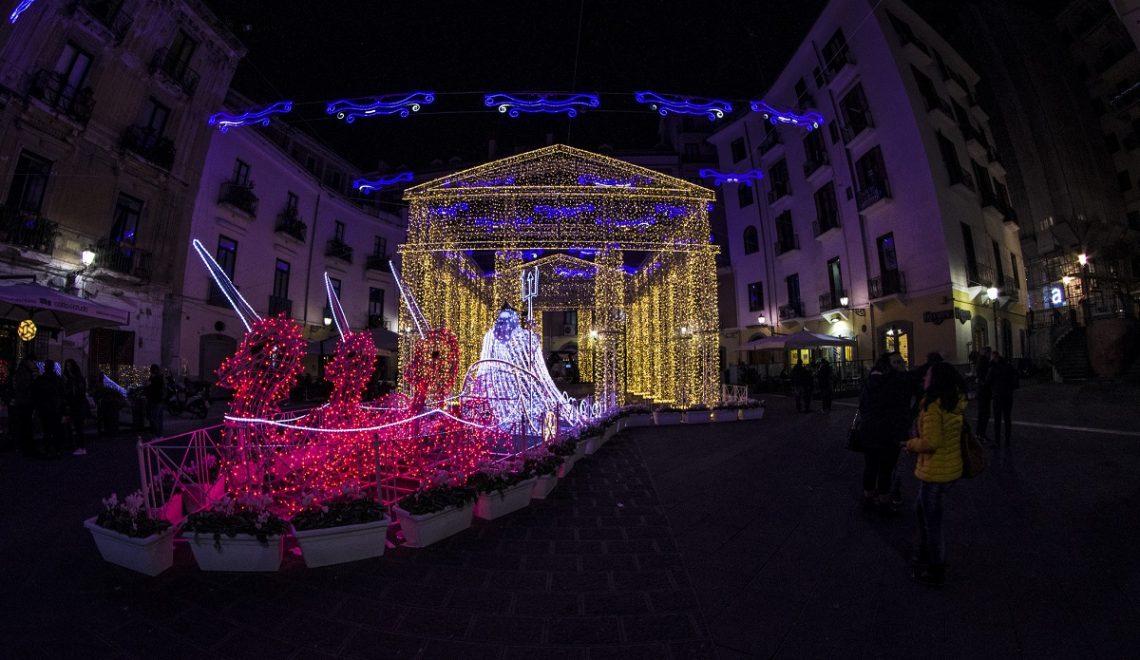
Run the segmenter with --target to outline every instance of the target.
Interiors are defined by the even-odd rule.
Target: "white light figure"
[[[502,429],[528,435],[540,435],[546,412],[555,411],[560,419],[575,426],[586,419],[579,407],[554,384],[545,365],[538,336],[520,325],[518,312],[508,306],[500,310],[493,328],[484,335],[479,362],[475,366],[475,376],[483,386],[493,412]]]

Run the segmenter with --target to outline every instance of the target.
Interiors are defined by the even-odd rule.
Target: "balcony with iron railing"
[[[826,64],[826,68],[829,74],[829,79],[833,80],[841,74],[844,68],[855,65],[856,61],[848,47],[843,47],[833,54]]]
[[[847,122],[842,128],[844,143],[849,144],[870,129],[874,127],[873,117],[869,110],[864,109],[862,110],[849,110],[847,113]]]
[[[889,181],[885,178],[868,181],[863,187],[859,189],[856,195],[857,207],[860,212],[865,211],[879,203],[891,199],[892,196]]]
[[[390,272],[390,257],[386,254],[371,254],[366,257],[365,268],[367,270],[372,270],[384,272]]]
[[[800,244],[798,234],[792,232],[780,236],[778,240],[774,243],[774,247],[776,255],[781,255],[796,250],[800,249]]]
[[[0,237],[5,243],[49,255],[53,254],[55,241],[59,234],[58,224],[44,217],[39,212],[4,208],[0,212]]]
[[[930,48],[922,41],[911,32],[899,33],[900,44],[905,52],[918,62],[925,65],[931,64],[932,60]]]
[[[803,316],[803,308],[802,301],[795,300],[778,307],[778,313],[781,321],[804,317]]]
[[[279,296],[269,295],[269,316],[275,316],[284,312],[285,318],[292,318],[292,310],[293,300]]]
[[[767,194],[768,203],[773,204],[778,200],[791,194],[790,184],[786,181],[781,181],[773,180],[770,182],[771,188]]]
[[[813,236],[817,238],[830,231],[840,227],[838,213],[833,210],[819,216],[817,220],[813,221],[812,225],[813,231]]]
[[[770,151],[778,145],[782,144],[782,139],[778,130],[771,127],[765,135],[758,147],[760,154],[764,155]]]
[[[869,298],[873,300],[895,295],[903,294],[907,291],[905,273],[897,270],[890,271],[884,271],[878,276],[868,280],[868,286]]]
[[[843,309],[842,299],[848,296],[844,290],[838,290],[833,292],[829,291],[820,294],[818,299],[819,303],[819,309],[821,314],[833,310]]]
[[[170,171],[174,163],[176,148],[170,139],[162,136],[152,128],[144,126],[136,125],[128,128],[123,137],[122,144],[124,148],[136,154],[145,160],[162,169]]]
[[[96,267],[135,277],[146,279],[150,277],[152,256],[150,252],[139,248],[132,243],[126,242],[118,242],[107,239],[102,239],[96,245],[96,259],[94,263]]]
[[[278,215],[275,231],[291,237],[301,242],[305,242],[307,237],[307,224],[303,222],[296,210],[289,208]]]
[[[94,20],[113,37],[116,43],[121,42],[133,23],[133,17],[122,10],[122,3],[110,0],[77,0],[72,5],[72,9],[78,9],[80,13]]]
[[[937,95],[924,95],[924,104],[927,112],[932,118],[942,121],[949,126],[957,125],[957,120],[949,103]]]
[[[829,164],[829,159],[825,153],[819,154],[808,154],[803,165],[803,171],[805,178],[809,178],[823,167]]]
[[[175,86],[186,96],[192,96],[196,90],[199,82],[199,75],[197,71],[191,68],[174,53],[167,48],[161,48],[155,54],[151,62],[150,69],[151,73],[158,73]]]
[[[77,88],[68,84],[61,73],[47,69],[41,69],[34,74],[28,89],[28,95],[47,105],[50,109],[80,124],[85,126],[90,118],[95,104],[92,87]]]
[[[971,193],[976,193],[976,187],[974,179],[970,173],[960,166],[955,169],[951,169],[949,173],[951,186],[958,186]]]
[[[968,284],[975,286],[992,287],[996,282],[993,269],[987,264],[975,262],[967,262],[967,270]]]
[[[369,314],[367,320],[367,329],[387,329],[388,327],[387,319],[383,315],[377,314]]]
[[[333,238],[327,242],[325,256],[338,259],[352,264],[353,256],[353,248],[342,240]]]
[[[218,203],[230,206],[252,217],[256,217],[259,199],[254,192],[254,182],[243,183],[237,182],[224,182],[221,186]]]

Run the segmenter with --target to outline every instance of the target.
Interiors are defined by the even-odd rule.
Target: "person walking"
[[[1000,447],[1002,439],[1002,428],[1004,424],[1006,446],[1009,446],[1011,439],[1011,416],[1014,390],[1017,389],[1019,377],[1016,368],[1005,358],[995,352],[988,375],[988,380],[992,394],[992,403],[994,422],[994,434],[993,441],[996,447]]]
[[[936,363],[928,370],[924,380],[925,391],[918,424],[918,435],[905,443],[906,452],[919,454],[914,474],[920,481],[915,510],[918,524],[918,546],[914,561],[913,578],[920,583],[938,587],[945,582],[945,546],[942,523],[945,492],[962,474],[961,437],[967,403],[965,382],[954,367],[946,363]]]
[[[980,441],[989,443],[987,429],[991,412],[992,400],[992,388],[988,378],[991,361],[992,349],[987,346],[982,349],[975,367],[975,373],[977,385],[977,393],[976,402],[978,406],[977,422],[975,431]]]
[[[69,359],[64,362],[63,379],[65,396],[64,401],[65,413],[69,418],[76,448],[72,454],[78,456],[87,455],[86,441],[84,434],[84,424],[89,412],[87,398],[87,386],[83,375],[77,363],[73,359]]]
[[[163,409],[165,398],[165,379],[158,365],[153,363],[150,367],[150,376],[144,391],[145,395],[147,417],[153,434],[157,437],[161,436],[163,432]]]
[[[19,363],[11,378],[12,399],[9,410],[10,430],[14,442],[22,454],[26,456],[36,455],[33,418],[35,409],[33,384],[38,374],[36,368],[30,359],[24,358]]]
[[[868,377],[860,400],[860,413],[865,463],[863,475],[863,501],[865,507],[886,514],[895,512],[890,505],[890,494],[893,474],[901,446],[906,441],[910,422],[910,401],[911,391],[905,372],[905,364],[899,352],[890,352],[880,356]]]
[[[64,413],[64,382],[56,372],[56,363],[51,360],[45,360],[43,374],[36,378],[32,386],[37,414],[43,434],[42,453],[49,457],[59,457],[63,451],[63,432],[62,420]]]
[[[833,387],[833,373],[830,365],[827,359],[821,359],[816,375],[816,378],[820,393],[821,405],[823,412],[828,413],[831,411],[831,403]]]
[[[791,383],[794,390],[797,412],[810,412],[812,373],[798,358],[796,364],[793,368],[791,374]]]

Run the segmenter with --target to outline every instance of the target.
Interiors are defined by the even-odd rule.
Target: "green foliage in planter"
[[[381,521],[385,513],[384,506],[367,497],[339,498],[323,504],[314,504],[297,513],[291,520],[294,529],[300,531],[329,528]]]
[[[222,535],[232,538],[239,534],[247,534],[256,537],[263,545],[267,545],[270,537],[279,536],[287,532],[288,528],[286,521],[266,509],[269,499],[252,496],[237,498],[229,494],[210,508],[190,515],[183,524],[183,531],[194,531],[196,539],[198,534],[212,534],[216,547],[220,548]]]
[[[524,473],[531,476],[543,476],[555,474],[564,460],[561,456],[550,454],[528,458],[524,461],[523,468]]]
[[[134,538],[143,538],[166,531],[171,526],[168,521],[160,519],[153,519],[148,516],[143,496],[140,490],[120,502],[115,493],[102,501],[104,508],[96,518],[96,524],[101,527]]]
[[[527,479],[532,476],[523,471],[521,464],[515,469],[502,469],[490,471],[481,471],[474,474],[468,479],[467,485],[481,494],[495,492],[501,493]]]
[[[477,493],[473,488],[458,486],[438,486],[408,495],[397,502],[397,506],[407,512],[416,515],[422,515],[438,512],[450,507],[460,508],[476,499]]]
[[[718,410],[731,409],[733,410],[738,409],[751,409],[763,407],[763,403],[753,399],[749,399],[743,402],[723,403],[714,407]]]

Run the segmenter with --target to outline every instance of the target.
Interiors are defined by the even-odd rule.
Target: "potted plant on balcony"
[[[312,568],[382,556],[385,552],[387,531],[390,522],[384,507],[358,485],[352,484],[345,487],[339,496],[324,502],[308,499],[303,503],[304,508],[291,519],[294,536],[299,544],[306,566]]]
[[[520,460],[512,458],[492,463],[485,463],[468,480],[467,484],[479,494],[475,504],[474,515],[485,520],[493,520],[523,508],[529,504],[530,498],[536,479],[525,471]]]
[[[564,461],[563,457],[554,453],[547,447],[539,447],[527,452],[524,456],[523,471],[535,477],[535,482],[530,497],[534,499],[545,499],[553,490],[557,486],[559,478],[559,470]]]
[[[111,563],[152,576],[157,575],[171,566],[173,562],[173,528],[167,520],[150,518],[147,513],[143,495],[141,491],[128,496],[121,503],[115,493],[103,500],[103,511],[96,516],[84,521],[84,526],[90,531],[103,559]]]
[[[289,525],[284,520],[268,510],[270,497],[252,494],[238,497],[227,493],[222,499],[205,509],[189,515],[182,527],[183,536],[187,538],[200,569],[211,571],[277,571],[282,558],[282,542]]]
[[[440,473],[425,488],[400,499],[393,508],[393,513],[402,530],[407,545],[411,547],[424,547],[467,529],[471,523],[476,494],[474,489],[453,484],[450,476]]]

